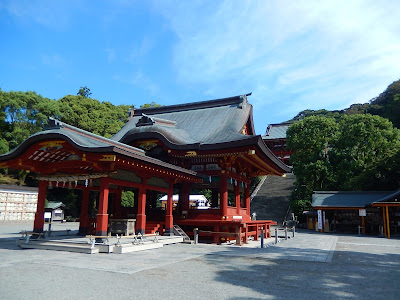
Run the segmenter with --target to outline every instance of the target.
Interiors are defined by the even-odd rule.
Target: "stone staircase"
[[[251,202],[251,213],[256,212],[258,220],[272,220],[277,222],[280,227],[284,220],[289,208],[290,195],[294,189],[295,176],[290,173],[285,176],[287,177],[271,176],[267,176],[264,182]]]

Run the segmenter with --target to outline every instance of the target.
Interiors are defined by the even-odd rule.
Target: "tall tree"
[[[92,93],[91,93],[89,88],[86,86],[80,88],[77,94],[79,96],[81,96],[85,98],[89,98]]]
[[[291,162],[293,166],[293,171],[296,176],[295,189],[292,199],[292,209],[298,213],[300,211],[310,209],[310,201],[313,190],[322,190],[327,186],[331,186],[333,179],[331,166],[329,160],[329,148],[331,143],[336,139],[338,131],[338,125],[333,118],[327,118],[319,116],[310,116],[290,126],[287,132],[287,147],[295,152],[291,157]]]
[[[140,105],[140,108],[149,108],[156,107],[160,107],[163,105],[158,104],[153,101],[149,103],[147,103]]]
[[[388,120],[379,116],[373,116],[369,114],[359,115],[349,115],[343,116],[339,122],[339,134],[337,140],[332,144],[331,161],[337,181],[336,189],[343,190],[362,190],[369,186],[367,177],[365,178],[366,173],[373,173],[379,165],[396,154],[400,149],[400,131],[393,127],[392,123]]]
[[[399,172],[397,168],[400,164],[400,131],[393,127],[392,123],[386,119],[368,114],[356,114],[354,115],[345,115],[337,120],[318,116],[311,116],[290,126],[287,132],[288,147],[294,151],[291,160],[296,178],[296,188],[292,196],[292,209],[297,213],[310,208],[312,192],[320,190],[366,190],[371,189],[376,190],[385,187],[398,188],[398,180],[393,180],[390,176],[395,176]]]
[[[115,106],[109,102],[101,102],[95,99],[89,98],[83,98],[80,96],[69,95],[62,98],[58,101],[61,114],[61,121],[96,134],[101,135],[106,137],[110,137],[121,129],[121,127],[125,124],[130,106],[124,105]]]

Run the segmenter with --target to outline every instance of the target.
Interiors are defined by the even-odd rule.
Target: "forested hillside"
[[[367,113],[380,116],[386,118],[393,123],[394,127],[400,128],[400,80],[397,80],[388,86],[386,90],[377,97],[370,100],[369,102],[361,104],[354,104],[349,107],[342,110],[335,110],[331,111],[323,109],[319,110],[303,110],[292,119],[287,122],[293,123],[310,116],[323,116],[337,118],[343,115],[363,114]]]
[[[291,204],[292,210],[301,215],[303,210],[310,210],[313,191],[332,190],[343,190],[347,191],[356,190],[394,190],[400,188],[400,126],[400,81],[395,81],[381,95],[364,104],[355,104],[344,110],[337,111],[317,110],[319,111],[307,110],[301,112],[291,120],[292,124],[287,131],[287,147],[295,152],[290,159],[296,176],[295,190],[292,196]]]

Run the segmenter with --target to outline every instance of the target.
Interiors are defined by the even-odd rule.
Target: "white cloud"
[[[59,54],[57,53],[53,53],[49,54],[42,54],[41,56],[41,60],[43,64],[51,67],[54,68],[60,69],[66,66],[67,64],[67,62],[65,58]]]
[[[156,95],[159,90],[159,88],[157,84],[156,84],[148,77],[140,71],[136,71],[132,73],[127,75],[119,75],[117,74],[113,76],[114,80],[129,84],[145,90],[149,92],[152,95]]]
[[[7,13],[14,17],[20,21],[29,23],[30,22],[34,22],[54,29],[63,30],[68,27],[70,22],[73,18],[77,11],[84,8],[82,1],[76,0],[59,0],[55,1],[51,0],[21,0],[17,1],[11,0],[5,0],[0,7],[0,9],[5,9]]]
[[[285,101],[283,107],[288,111],[293,110],[287,107],[296,107],[296,111],[308,108],[342,108],[353,102],[364,102],[379,94],[390,83],[399,78],[400,60],[400,35],[400,24],[397,13],[400,8],[400,2],[396,1],[374,2],[370,1],[249,1],[187,2],[175,1],[156,7],[164,16],[178,39],[174,47],[174,63],[180,83],[206,87],[207,92],[222,96],[253,91],[252,103],[259,105],[263,108],[275,101]],[[280,99],[267,99],[269,95],[280,96]]]
[[[141,41],[140,44],[136,45],[131,49],[129,54],[127,58],[127,61],[131,63],[136,63],[144,58],[153,47],[155,43],[152,39],[148,37],[144,37]]]
[[[114,62],[116,58],[116,51],[114,49],[108,48],[104,50],[107,54],[107,58],[108,62]]]

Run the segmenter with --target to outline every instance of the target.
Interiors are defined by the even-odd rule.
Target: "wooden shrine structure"
[[[400,190],[394,191],[314,191],[312,198],[312,206],[314,210],[321,211],[321,217],[320,231],[330,232],[330,226],[334,230],[356,232],[358,227],[360,233],[369,234],[383,233],[385,237],[390,238],[391,232],[400,233]],[[317,222],[316,218],[310,222]]]
[[[257,240],[260,230],[264,230],[265,237],[269,236],[269,226],[274,222],[270,220],[250,220],[250,181],[252,177],[264,175],[281,176],[290,171],[266,146],[260,136],[255,135],[253,123],[252,107],[247,100],[247,94],[228,98],[153,108],[131,110],[127,124],[115,135],[108,139],[52,119],[45,130],[31,136],[13,151],[0,156],[0,167],[27,170],[35,173],[39,183],[38,205],[33,228],[35,232],[43,232],[43,215],[47,188],[58,187],[82,189],[80,221],[80,233],[85,234],[94,227],[96,236],[107,236],[110,216],[118,219],[132,217],[136,219],[136,232],[149,233],[157,231],[165,235],[173,235],[173,224],[178,224],[190,233],[195,228],[200,229],[200,234],[209,235],[215,243],[234,238],[240,244],[252,236]],[[189,206],[189,196],[193,190],[208,189],[211,193],[211,204],[209,209],[194,209]],[[129,213],[121,207],[121,193],[126,187],[135,193],[135,205]],[[89,195],[91,191],[98,191],[98,211],[95,221],[91,223],[88,211]],[[164,210],[156,205],[160,194],[167,195],[167,204]],[[179,193],[178,205],[173,209],[173,193]]]
[[[279,124],[269,124],[266,131],[266,134],[262,136],[264,142],[279,159],[286,164],[290,166],[290,158],[294,151],[288,149],[286,144],[287,140],[286,133],[287,130],[291,124],[289,123],[281,123]]]

